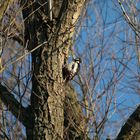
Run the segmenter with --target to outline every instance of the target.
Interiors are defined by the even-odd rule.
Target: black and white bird
[[[65,64],[62,70],[63,74],[63,77],[66,82],[67,82],[73,79],[76,74],[77,76],[77,74],[80,69],[81,58],[75,58],[77,59],[73,59],[73,61],[71,63],[67,64]]]

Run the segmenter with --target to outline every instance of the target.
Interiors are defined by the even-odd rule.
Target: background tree
[[[139,10],[138,8],[139,2],[127,1],[128,2],[105,0],[99,1],[95,0],[87,1],[56,1],[52,3],[52,9],[49,10],[48,1],[43,0],[35,1],[17,1],[10,4],[6,12],[3,11],[4,15],[1,24],[1,48],[2,56],[0,94],[1,100],[5,103],[2,106],[1,124],[3,129],[1,130],[1,137],[7,139],[36,139],[87,139],[87,135],[91,139],[106,139],[106,137],[113,139],[117,136],[118,130],[131,112],[135,109],[139,101],[139,33],[138,28]],[[82,57],[82,64],[80,73],[70,85],[65,83],[62,76],[62,66],[67,60],[69,55],[74,55]],[[78,96],[78,101],[76,98],[76,91]],[[133,99],[137,99],[134,103]],[[109,128],[115,128],[112,130]]]

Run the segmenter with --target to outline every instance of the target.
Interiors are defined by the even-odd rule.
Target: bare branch
[[[25,126],[29,125],[28,124],[27,122],[29,119],[28,120],[29,116],[28,114],[30,113],[27,113],[27,109],[26,109],[15,99],[14,95],[11,94],[4,86],[0,84],[0,97],[3,102],[9,111],[11,111],[12,114]]]
[[[131,28],[136,34],[139,38],[140,36],[140,32],[136,24],[134,23],[133,22],[127,14],[120,0],[118,0],[118,2],[120,5],[122,11],[125,19]]]

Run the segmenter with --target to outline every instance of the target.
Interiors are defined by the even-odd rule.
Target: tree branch
[[[1,2],[0,0],[1,5],[0,3],[0,21],[1,21],[6,10],[8,6],[12,1],[8,0],[2,0]]]
[[[129,17],[124,8],[121,1],[119,0],[118,1],[118,2],[120,6],[123,13],[124,17],[126,21],[134,32],[135,32],[138,37],[140,37],[140,31],[138,25],[135,24],[137,23],[134,23],[130,17]]]
[[[18,42],[22,47],[23,45],[23,39],[21,38],[23,38],[21,34],[17,35],[18,34],[12,34],[12,33],[9,35],[8,36],[9,39],[13,39],[13,40]]]
[[[29,114],[27,109],[22,106],[15,98],[13,94],[10,93],[7,89],[7,88],[0,84],[0,98],[10,112],[25,126],[28,126],[29,125],[28,120],[29,122],[29,117],[28,113]]]

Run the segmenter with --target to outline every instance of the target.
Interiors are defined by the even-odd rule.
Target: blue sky
[[[119,131],[121,127],[125,122],[129,116],[134,110],[139,103],[140,102],[140,98],[136,91],[133,88],[134,86],[137,87],[139,86],[137,82],[134,82],[134,77],[138,76],[139,69],[137,65],[137,61],[135,49],[135,45],[133,43],[132,45],[127,41],[135,42],[134,34],[122,16],[117,1],[107,0],[102,0],[100,1],[96,0],[92,0],[89,4],[86,12],[86,16],[81,29],[79,36],[75,42],[75,52],[77,49],[79,55],[81,55],[83,59],[83,64],[87,66],[86,70],[89,71],[88,67],[90,58],[88,57],[89,53],[87,49],[92,48],[91,50],[93,50],[92,55],[94,65],[100,61],[97,57],[97,52],[103,49],[104,53],[102,55],[103,60],[101,62],[101,68],[100,73],[104,69],[109,69],[107,71],[99,82],[95,91],[100,91],[103,89],[103,85],[108,83],[113,75],[112,68],[114,67],[119,69],[117,78],[122,76],[118,74],[125,68],[123,64],[127,64],[127,68],[124,70],[123,75],[121,79],[115,88],[115,92],[114,99],[111,104],[110,108],[115,108],[110,111],[108,116],[108,120],[105,126],[105,130],[101,135],[101,139],[105,139],[109,135],[112,139],[116,136]],[[105,101],[106,97],[111,95],[103,96],[99,104],[104,110]],[[116,61],[111,62],[112,56],[116,57]],[[95,67],[95,75],[98,73],[99,69]],[[93,80],[90,84],[90,88],[94,82]],[[82,91],[78,90],[79,94]],[[113,107],[116,106],[117,108]],[[82,74],[82,69],[81,72]],[[87,74],[88,76],[88,71]]]

